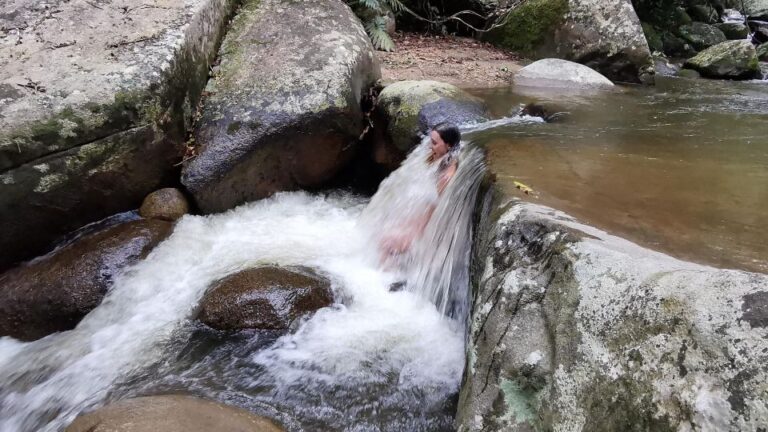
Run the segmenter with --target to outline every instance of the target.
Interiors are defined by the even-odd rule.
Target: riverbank
[[[496,47],[470,38],[398,32],[393,38],[396,45],[395,51],[389,52],[378,51],[383,79],[385,83],[404,80],[436,80],[466,88],[499,87],[509,85],[514,74],[524,66],[525,60],[514,52]]]

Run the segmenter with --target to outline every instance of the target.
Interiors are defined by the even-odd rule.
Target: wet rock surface
[[[577,86],[586,87],[612,87],[613,83],[606,77],[584,65],[566,60],[556,59],[543,59],[535,62],[521,69],[515,76],[514,80],[515,84],[529,86],[557,87],[566,88]]]
[[[137,220],[116,225],[78,239],[45,256],[10,270],[0,275],[0,336],[10,336],[23,340],[34,340],[55,332],[73,329],[83,316],[99,305],[117,275],[125,268],[143,258],[160,242],[172,233],[172,223],[156,220]]]
[[[235,1],[225,0],[193,0],[181,3],[164,0],[155,0],[141,4],[125,0],[102,2],[56,0],[43,3],[32,0],[18,0],[4,5],[0,17],[0,208],[0,221],[5,233],[0,239],[0,268],[43,252],[58,236],[108,215],[137,207],[146,194],[179,176],[173,165],[180,159],[185,127],[191,122],[191,115],[207,79],[209,65],[214,60],[216,44]]]
[[[345,3],[339,0],[296,2],[288,0],[252,0],[245,3],[234,20],[220,50],[221,61],[206,89],[208,93],[195,134],[199,155],[187,163],[182,172],[182,182],[190,191],[201,210],[208,213],[223,211],[248,201],[263,198],[280,191],[319,187],[332,178],[350,159],[365,124],[360,101],[380,75],[373,48],[360,22]]]
[[[329,281],[308,268],[300,267],[283,267],[269,266],[245,270],[229,276],[214,283],[201,301],[201,308],[198,319],[210,327],[220,330],[260,329],[265,330],[287,330],[293,321],[302,316],[332,304],[334,300]]]
[[[768,275],[698,266],[650,251],[577,222],[562,213],[539,206],[514,201],[495,208],[481,225],[488,228],[478,238],[473,275],[476,285],[467,366],[457,414],[458,431],[480,430],[493,431],[566,430],[572,431],[675,430],[759,431],[768,421],[765,381],[768,376],[768,334],[766,308]]]
[[[393,83],[384,88],[379,95],[375,109],[376,120],[380,123],[376,129],[384,133],[375,140],[373,157],[376,163],[395,169],[407,154],[431,128],[440,123],[447,122],[459,125],[483,122],[490,118],[484,102],[453,85],[431,80],[407,80]]]
[[[702,50],[721,43],[727,40],[726,36],[717,27],[707,24],[699,22],[694,22],[691,24],[680,27],[679,32],[680,36],[696,50]]]
[[[281,432],[285,430],[269,419],[251,413],[246,410],[190,396],[172,395],[133,398],[114,403],[86,414],[81,414],[64,432],[207,432],[211,431],[234,432]]]
[[[761,74],[756,50],[750,41],[746,40],[725,42],[706,49],[685,62],[685,67],[696,70],[706,77],[714,78],[747,79],[758,78]]]
[[[175,188],[163,188],[148,195],[144,200],[139,210],[139,214],[143,217],[149,219],[157,219],[169,221],[174,221],[180,218],[189,212],[189,204],[186,198],[182,192]]]

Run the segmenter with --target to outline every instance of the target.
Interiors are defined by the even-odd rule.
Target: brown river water
[[[561,210],[587,223],[650,248],[684,259],[719,267],[768,272],[768,108],[768,82],[733,82],[660,78],[655,87],[618,87],[614,90],[598,92],[568,92],[518,87],[470,90],[486,100],[495,117],[506,116],[524,103],[537,102],[552,112],[565,113],[552,123],[529,125],[510,125],[475,133],[471,139],[487,147],[491,167],[502,187],[514,195]],[[531,187],[535,192],[527,196],[515,188],[515,180]]]

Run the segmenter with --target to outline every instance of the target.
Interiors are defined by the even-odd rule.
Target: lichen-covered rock
[[[737,40],[746,39],[750,32],[748,27],[745,24],[737,22],[728,22],[726,23],[719,23],[715,25],[719,30],[723,32],[727,39],[732,40]]]
[[[226,277],[214,283],[207,292],[201,302],[201,308],[198,318],[207,325],[218,330],[240,330],[244,329],[285,330],[298,318],[333,303],[330,281],[307,268],[266,266],[245,270]]]
[[[715,45],[726,41],[727,39],[723,32],[711,25],[699,22],[695,22],[689,25],[680,26],[679,32],[680,36],[696,50],[702,50]]]
[[[378,163],[394,168],[431,128],[440,122],[448,122],[458,125],[484,122],[490,118],[484,102],[453,85],[436,81],[425,80],[423,81],[399,81],[386,86],[378,96],[375,112],[376,119],[384,133],[374,144],[374,160]]]
[[[156,220],[137,220],[123,223],[84,236],[45,256],[7,271],[0,275],[0,336],[10,336],[23,340],[34,340],[55,332],[72,329],[86,314],[99,305],[115,278],[121,270],[146,256],[155,246],[172,232],[172,223]]]
[[[653,78],[653,61],[641,25],[630,0],[533,0],[524,3],[513,11],[503,27],[489,33],[486,37],[491,42],[524,52],[528,55],[538,58],[555,57],[582,63],[598,71],[614,81],[633,82],[651,82]]]
[[[685,62],[685,67],[696,70],[706,77],[714,78],[745,79],[757,78],[761,74],[756,50],[749,40],[739,40],[724,42],[707,49]]]
[[[759,61],[768,61],[768,43],[765,43],[760,45],[756,48],[756,52]]]
[[[768,421],[768,275],[716,269],[676,260],[583,225],[561,213],[536,205],[513,202],[495,208],[480,225],[486,229],[477,238],[473,279],[476,285],[466,368],[457,414],[458,431],[521,431],[544,430],[590,431],[679,431],[684,430],[759,431]]]
[[[257,415],[240,408],[190,396],[176,395],[163,395],[134,398],[120,401],[81,415],[67,428],[64,432],[208,432],[212,431],[231,432],[284,432],[282,428],[269,419]]]
[[[360,22],[347,5],[340,0],[297,1],[289,0],[249,0],[241,8],[222,44],[220,54],[221,62],[207,88],[208,93],[195,134],[200,153],[183,167],[182,180],[203,212],[217,212],[226,210],[248,201],[263,198],[280,191],[319,187],[332,178],[349,160],[365,124],[360,100],[381,74],[373,48]]]
[[[104,2],[16,0],[3,5],[0,14],[0,195],[0,225],[4,226],[0,242],[0,268],[38,254],[64,233],[114,213],[136,208],[145,195],[178,176],[174,164],[180,160],[184,131],[205,84],[218,41],[235,0],[156,1],[149,8],[130,0]]]
[[[175,188],[164,188],[148,194],[139,209],[139,214],[143,217],[149,219],[157,219],[169,221],[174,221],[180,218],[189,212],[189,204],[186,198],[182,192]]]
[[[744,9],[743,12],[750,17],[755,19],[768,20],[768,0],[744,0],[741,2],[737,2],[735,6],[741,10],[742,4]]]
[[[576,87],[612,87],[613,83],[606,77],[584,65],[564,60],[556,59],[543,59],[535,62],[525,67],[516,73],[514,80],[515,84],[519,85],[569,88]]]

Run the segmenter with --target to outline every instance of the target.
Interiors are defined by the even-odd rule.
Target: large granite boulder
[[[768,0],[742,0],[744,1],[736,2],[735,6],[741,10],[743,4],[743,12],[751,18],[757,19],[768,20]]]
[[[213,431],[224,432],[283,432],[284,430],[269,419],[257,415],[242,409],[190,396],[176,395],[164,395],[133,398],[114,403],[78,417],[64,432],[209,432]]]
[[[535,62],[525,67],[516,73],[514,77],[515,85],[555,87],[563,88],[586,87],[613,87],[614,84],[606,77],[584,65],[564,60],[556,59],[543,59]]]
[[[630,0],[530,0],[515,7],[502,27],[488,33],[485,38],[497,44],[519,51],[536,58],[556,57],[584,64],[598,71],[614,81],[633,82],[651,82],[653,78],[653,60],[639,20]]]
[[[73,329],[86,314],[99,305],[118,273],[128,266],[145,257],[155,246],[172,232],[172,224],[158,220],[135,220],[116,225],[81,237],[45,256],[7,271],[0,275],[0,336],[10,336],[23,340],[34,340],[55,332]]]
[[[273,330],[286,330],[296,318],[333,304],[333,296],[329,280],[319,275],[310,269],[301,267],[284,267],[268,266],[245,270],[226,277],[214,283],[209,289],[202,300],[198,318],[207,325],[218,330],[235,330],[250,329]]]
[[[373,160],[377,163],[394,169],[406,155],[432,127],[442,122],[448,122],[459,125],[483,122],[489,120],[489,113],[484,102],[453,85],[441,82],[428,80],[418,81],[413,80],[395,82],[385,87],[378,96],[375,110],[376,132],[380,133],[375,140]]]
[[[689,25],[680,26],[679,32],[680,36],[696,50],[702,50],[726,41],[727,39],[723,32],[716,27],[711,25],[699,22],[695,22]]]
[[[380,75],[373,48],[360,22],[342,0],[295,1],[291,0],[248,0],[241,8],[222,44],[220,54],[221,62],[207,88],[207,95],[195,133],[198,155],[187,163],[183,170],[182,180],[203,212],[217,212],[226,210],[248,201],[263,198],[280,191],[319,187],[332,178],[350,160],[365,123],[360,101]]]
[[[761,73],[756,50],[750,41],[746,40],[724,42],[707,49],[685,62],[685,67],[696,70],[706,77],[715,78],[740,79],[749,79],[761,77]]]
[[[477,238],[473,276],[476,286],[466,368],[457,414],[458,431],[510,431],[557,430],[580,431],[679,431],[683,430],[760,431],[768,421],[768,275],[710,268],[685,262],[640,247],[577,222],[566,215],[540,206],[514,202],[499,206],[480,223],[485,230]]]
[[[217,43],[235,2],[231,0],[194,0],[143,5],[129,0],[116,0],[108,2],[14,0],[0,6],[0,219],[4,231],[0,238],[0,268],[41,253],[61,235],[109,215],[137,207],[146,194],[176,179],[186,131],[207,79],[209,66],[215,58]]]

